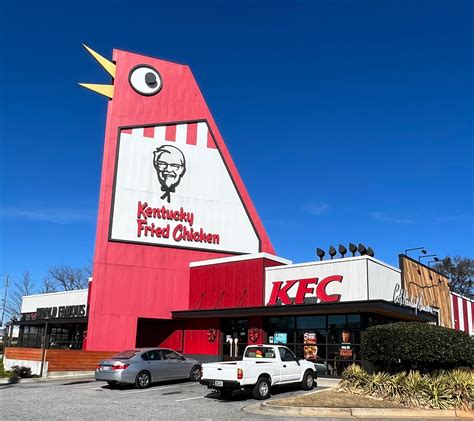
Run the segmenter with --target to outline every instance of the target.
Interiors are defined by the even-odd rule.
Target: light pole
[[[4,340],[3,338],[5,348],[8,347],[9,342],[9,338],[10,322],[8,322],[5,324],[4,333]],[[4,352],[5,354],[5,351]]]
[[[421,253],[426,254],[427,252],[425,248],[426,247],[415,247],[417,248],[413,248],[407,249],[405,251],[405,255],[409,256],[408,255],[409,250],[410,251],[421,250]]]
[[[41,364],[40,377],[43,377],[44,366],[45,362],[46,351],[48,336],[48,327],[49,317],[45,317],[45,329],[43,337],[42,346],[42,353]]]
[[[2,327],[4,318],[6,304],[7,294],[9,282],[9,276],[8,274],[4,276],[6,276],[5,285],[5,289],[3,301],[2,312],[0,323],[0,327]]]
[[[431,254],[429,255],[420,256],[419,255],[418,260],[421,264],[421,258],[426,258],[438,256],[435,254]]]

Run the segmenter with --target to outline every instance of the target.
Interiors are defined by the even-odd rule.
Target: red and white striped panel
[[[452,324],[454,329],[463,331],[469,333],[470,335],[474,335],[474,300],[468,298],[455,293],[451,293],[451,314]]]
[[[212,149],[216,149],[216,146],[206,122],[200,122],[196,123],[183,123],[171,125],[160,125],[149,127],[140,127],[128,129],[122,129],[121,132],[128,134],[135,135],[140,138],[148,138],[163,141],[171,142],[177,145],[181,144],[194,145],[200,147],[206,147]]]

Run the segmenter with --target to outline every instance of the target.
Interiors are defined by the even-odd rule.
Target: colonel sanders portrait
[[[186,166],[184,154],[177,148],[169,145],[165,145],[155,150],[153,154],[154,156],[153,161],[154,167],[157,173],[158,180],[161,185],[161,190],[165,193],[161,196],[161,200],[166,198],[168,203],[170,202],[171,193],[174,193],[176,187],[180,182],[186,171]]]

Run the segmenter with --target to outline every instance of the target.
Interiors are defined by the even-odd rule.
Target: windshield
[[[137,350],[126,350],[112,356],[111,358],[114,359],[129,359],[136,355],[139,351]]]
[[[247,358],[275,358],[275,353],[273,348],[260,346],[256,346],[254,347],[248,347],[246,351],[245,356]]]

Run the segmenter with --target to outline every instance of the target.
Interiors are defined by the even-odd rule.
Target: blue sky
[[[436,254],[473,256],[473,6],[471,1],[374,1],[234,2],[219,1],[169,2],[97,2],[52,0],[48,1],[2,1],[0,28],[4,42],[1,64],[1,140],[0,273],[18,277],[27,269],[39,284],[51,265],[83,266],[92,260],[107,100],[77,86],[77,82],[108,82],[105,72],[82,50],[82,41],[109,58],[114,47],[190,65],[279,255],[299,262],[313,260],[315,248],[358,241],[373,247],[378,258],[396,265],[398,253],[409,247],[423,246]]]

